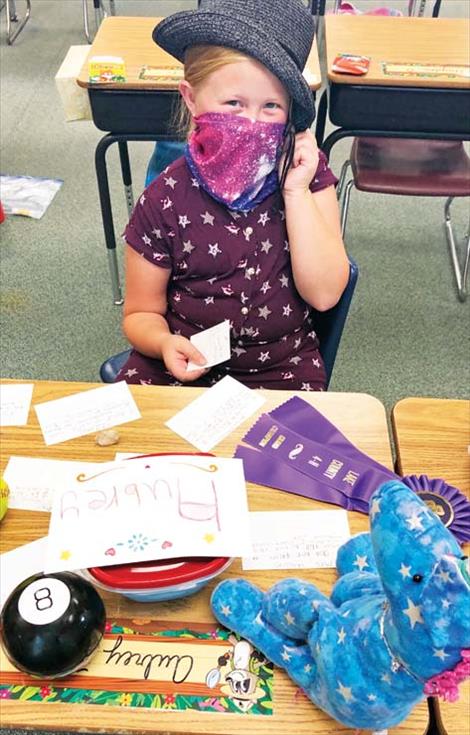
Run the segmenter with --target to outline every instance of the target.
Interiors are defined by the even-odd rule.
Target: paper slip
[[[2,384],[0,387],[0,426],[19,426],[27,423],[30,406],[34,385],[32,384]]]
[[[190,361],[187,363],[187,370],[201,369],[201,367],[210,367],[229,360],[231,355],[230,344],[230,322],[227,320],[224,321],[210,328],[196,334],[189,339],[195,347],[206,357],[206,362],[204,366],[198,365]]]
[[[116,383],[40,404],[36,404],[35,408],[46,445],[54,444],[138,419],[141,415],[127,384],[121,381]]]
[[[50,572],[188,556],[240,556],[250,551],[248,510],[242,460],[195,455],[171,455],[128,460],[121,462],[101,463],[99,471],[83,472],[77,476],[72,473],[62,489],[54,493],[47,546],[45,571]]]
[[[11,456],[4,473],[4,478],[10,489],[8,505],[11,508],[36,511],[50,512],[52,508],[53,495],[58,490],[62,490],[71,475],[75,476],[83,472],[90,472],[100,468],[105,463],[90,463],[79,461],[68,461],[38,458]]]
[[[209,451],[258,409],[266,401],[263,396],[240,383],[230,376],[226,376],[206,392],[165,423],[169,428],[193,445],[201,451]]]
[[[2,607],[10,593],[14,590],[16,586],[32,575],[43,571],[46,547],[47,537],[44,537],[31,543],[26,544],[10,551],[0,555],[0,608]]]
[[[346,511],[342,510],[320,511],[250,512],[250,525],[253,548],[251,556],[243,557],[242,566],[244,570],[318,568],[335,568],[337,549],[350,538],[350,534]]]

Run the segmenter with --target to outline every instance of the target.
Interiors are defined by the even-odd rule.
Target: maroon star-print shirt
[[[232,352],[230,361],[214,368],[202,380],[190,385],[209,385],[228,373],[251,387],[284,388],[306,390],[322,390],[325,384],[325,374],[310,308],[297,293],[293,279],[282,199],[277,191],[248,213],[234,213],[212,199],[192,177],[183,157],[170,165],[141,195],[125,231],[126,242],[156,267],[172,269],[167,296],[168,307],[166,318],[172,332],[188,337],[225,319],[230,320]],[[172,384],[176,382],[160,361],[148,358],[134,351],[118,377],[129,382],[156,384]],[[314,192],[335,184],[337,180],[328,166],[325,156],[320,152],[319,166],[309,189]]]

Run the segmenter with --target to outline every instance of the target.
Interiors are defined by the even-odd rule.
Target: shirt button
[[[250,275],[254,275],[255,273],[255,268],[252,267],[247,269],[247,273]]]
[[[247,315],[249,311],[250,310],[246,307],[242,307],[241,309],[241,313],[244,315]]]
[[[242,340],[238,340],[238,344],[239,346],[243,346],[243,342]]]
[[[245,229],[245,233],[249,236],[253,233],[253,229],[252,227],[248,227]]]

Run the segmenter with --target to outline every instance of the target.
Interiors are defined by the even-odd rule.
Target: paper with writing
[[[248,388],[230,376],[226,376],[207,391],[166,422],[167,426],[201,451],[209,451],[215,446],[241,423],[256,411],[265,402],[265,398],[260,394]]]
[[[94,468],[100,467],[102,463],[88,463],[77,461],[69,461],[40,458],[11,456],[3,476],[9,487],[9,507],[18,509],[51,512],[53,495],[56,489],[62,490],[69,477],[84,471],[92,472]]]
[[[338,549],[350,536],[346,511],[341,510],[320,511],[250,512],[250,525],[253,548],[249,556],[242,557],[243,570],[268,569],[334,568],[336,564],[336,554]]]
[[[121,380],[120,382],[86,391],[62,398],[34,405],[46,445],[50,445],[61,442],[138,419],[141,415],[127,384]]]
[[[32,384],[2,384],[0,387],[0,426],[19,426],[27,423],[30,406],[34,385]]]
[[[187,370],[192,370],[201,369],[201,367],[210,367],[229,360],[231,355],[230,344],[230,322],[227,320],[224,321],[212,327],[202,331],[190,337],[192,344],[206,357],[206,363],[202,366],[189,361],[187,365]]]
[[[44,564],[46,545],[46,536],[33,542],[21,546],[0,555],[0,609],[10,594],[16,587],[19,584],[29,577],[44,570]]]
[[[46,570],[50,572],[183,556],[238,556],[249,551],[247,500],[242,461],[234,459],[196,456],[172,455],[100,464],[98,471],[73,473],[61,490],[55,492],[49,529]]]

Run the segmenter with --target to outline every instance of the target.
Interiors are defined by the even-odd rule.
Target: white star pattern
[[[202,224],[207,224],[213,226],[214,222],[214,216],[212,215],[206,210],[206,212],[205,213],[200,215],[202,219]]]
[[[282,274],[279,279],[281,283],[281,287],[288,287],[289,282],[289,278],[286,275]]]
[[[264,294],[266,294],[267,291],[271,289],[271,285],[270,287],[269,281],[264,281],[260,289],[260,291]]]
[[[286,621],[288,625],[292,625],[295,623],[295,619],[289,611],[287,611],[284,616]]]
[[[145,233],[142,237],[143,242],[147,245],[150,245],[151,243],[151,239]]]
[[[379,499],[375,498],[374,498],[370,507],[369,512],[370,518],[373,520],[377,514],[378,513],[380,512],[380,503]]]
[[[381,676],[381,681],[382,681],[389,684],[391,683],[391,678],[389,674],[387,673],[386,673]]]
[[[409,530],[423,530],[422,522],[420,517],[419,514],[415,513],[409,518],[404,519],[408,525]]]
[[[441,570],[437,575],[441,581],[445,584],[449,583],[451,580],[450,573],[447,571]]]
[[[140,204],[143,205],[146,200],[145,194],[142,194],[139,200]]]
[[[229,225],[225,225],[225,229],[226,229],[232,234],[237,235],[240,229],[240,228],[233,224]]]
[[[370,701],[376,701],[377,697],[377,696],[371,693],[367,695],[367,699]]]
[[[289,359],[289,363],[296,365],[303,360],[302,359],[300,356],[294,356]]]
[[[184,230],[190,223],[191,225],[191,221],[188,218],[186,214],[182,215],[179,215],[178,222],[178,223]]]
[[[169,186],[172,190],[174,189],[177,182],[173,177],[169,176],[170,177],[164,177],[165,185]]]
[[[289,317],[292,311],[290,304],[286,304],[288,305],[283,306],[283,316]]]
[[[162,239],[162,237],[160,229],[154,228],[152,231],[152,232],[155,236],[158,239]]]
[[[209,254],[215,258],[221,251],[218,246],[218,242],[213,244],[208,244],[208,250]]]
[[[354,566],[357,566],[360,571],[363,571],[365,567],[369,566],[368,562],[367,561],[367,556],[361,556],[357,555],[355,560],[353,563]]]
[[[229,616],[227,615],[231,615],[231,609],[229,606],[223,605],[221,608],[222,615]]]
[[[449,657],[449,654],[445,653],[445,650],[443,649],[434,649],[434,653],[433,655],[443,661],[445,658]]]
[[[214,297],[212,296],[208,297],[207,296],[204,300],[207,305],[212,304],[214,304]]]
[[[399,571],[403,578],[404,579],[407,577],[411,577],[410,570],[411,570],[411,566],[406,566],[402,563],[400,568]]]
[[[308,382],[304,382],[303,384],[302,382],[301,390],[306,391],[312,391],[313,389],[310,383]]]
[[[195,178],[191,178],[191,183],[192,187],[199,189],[199,185],[198,181]]]
[[[304,672],[306,673],[310,673],[312,669],[312,666],[310,664],[306,664],[304,667]]]
[[[261,308],[258,308],[258,316],[263,319],[267,320],[269,315],[272,313],[270,309],[266,306],[265,306]]]
[[[137,374],[139,372],[134,368],[130,368],[132,369],[128,369],[125,374],[126,377],[131,377]]]
[[[411,624],[411,628],[414,629],[415,624],[419,623],[423,624],[423,620],[421,614],[421,610],[419,606],[415,605],[411,599],[407,597],[408,608],[403,610],[404,614],[408,616]]]
[[[258,223],[262,225],[263,226],[265,226],[270,219],[270,218],[267,211],[265,212],[260,214],[258,221]]]
[[[346,637],[346,633],[343,627],[342,627],[340,631],[338,633],[338,639],[337,643],[340,644],[344,644],[344,641]]]
[[[195,248],[195,246],[193,246],[191,240],[187,240],[189,241],[183,241],[183,252],[186,253],[191,253]]]
[[[233,348],[232,352],[236,354],[238,358],[240,355],[246,353],[246,350],[238,346]]]
[[[263,241],[261,241],[261,252],[268,254],[270,249],[274,246],[273,245],[268,238],[267,240]]]
[[[285,646],[283,648],[283,653],[282,651],[281,657],[284,661],[288,662],[291,660],[291,656]]]
[[[269,351],[265,352],[261,352],[259,358],[258,356],[258,361],[262,362],[263,363],[270,359],[270,355]]]
[[[338,682],[339,686],[336,690],[345,700],[348,703],[354,700],[354,698],[352,694],[352,691],[350,687],[345,687],[339,680]]]

